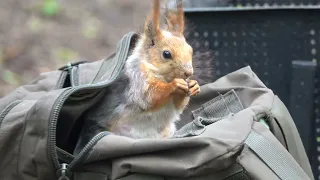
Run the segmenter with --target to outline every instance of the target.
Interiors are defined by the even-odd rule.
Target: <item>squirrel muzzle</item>
[[[187,79],[191,76],[193,75],[193,68],[192,63],[186,62],[188,63],[184,63],[183,68],[183,73],[185,77],[185,79]]]

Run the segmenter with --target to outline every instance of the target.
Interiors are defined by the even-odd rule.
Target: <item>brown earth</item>
[[[0,97],[6,95],[20,85],[27,83],[38,76],[42,72],[54,70],[64,65],[70,61],[86,60],[93,61],[101,59],[107,56],[115,50],[116,44],[124,34],[130,31],[138,31],[143,24],[144,19],[147,13],[150,9],[151,1],[135,0],[98,0],[94,1],[82,0],[58,0],[60,9],[56,15],[52,16],[44,16],[41,12],[40,4],[47,0],[9,0],[0,2]]]

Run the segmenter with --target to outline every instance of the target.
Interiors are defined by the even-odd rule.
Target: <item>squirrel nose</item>
[[[188,70],[184,72],[184,75],[187,77],[191,77],[189,76],[193,75],[193,71],[192,70]]]
[[[183,64],[184,75],[187,77],[185,78],[187,78],[193,75],[193,71],[192,62],[189,61]]]

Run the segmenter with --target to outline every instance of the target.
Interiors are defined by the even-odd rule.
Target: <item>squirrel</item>
[[[182,2],[177,3],[177,11],[167,11],[166,18],[165,28],[160,28],[160,4],[159,0],[154,0],[152,13],[146,19],[143,31],[139,36],[117,80],[111,84],[106,96],[97,106],[93,108],[95,110],[88,117],[88,123],[93,123],[100,119],[97,126],[104,128],[111,133],[136,139],[146,138],[155,139],[163,139],[170,138],[176,131],[175,123],[179,120],[180,116],[185,108],[188,104],[191,96],[197,95],[200,91],[200,86],[196,80],[189,80],[194,73],[192,64],[193,48],[186,41],[184,35],[184,14]],[[89,131],[88,126],[84,125],[84,131]]]

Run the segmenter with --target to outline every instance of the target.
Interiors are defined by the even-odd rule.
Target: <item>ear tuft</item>
[[[155,44],[156,35],[156,31],[155,31],[152,19],[152,17],[149,17],[146,22],[145,24],[144,33],[147,39],[146,45],[149,47],[150,46],[154,46]]]
[[[160,36],[161,35],[160,28],[159,18],[160,14],[160,1],[158,0],[154,0],[153,3],[153,10],[151,15],[149,15],[145,23],[144,34],[146,35],[148,42],[147,44],[152,46],[155,44],[156,38],[157,40]]]
[[[184,33],[184,23],[185,25],[184,19],[184,15],[183,4],[183,0],[177,0],[177,4],[178,18],[179,25],[180,29],[179,33],[182,34]]]
[[[165,16],[167,28],[167,30],[172,32],[173,33],[183,35],[184,31],[184,17],[183,4],[182,0],[176,0],[176,5],[177,9],[175,10],[170,10],[168,7],[168,5],[166,5],[165,12]]]

